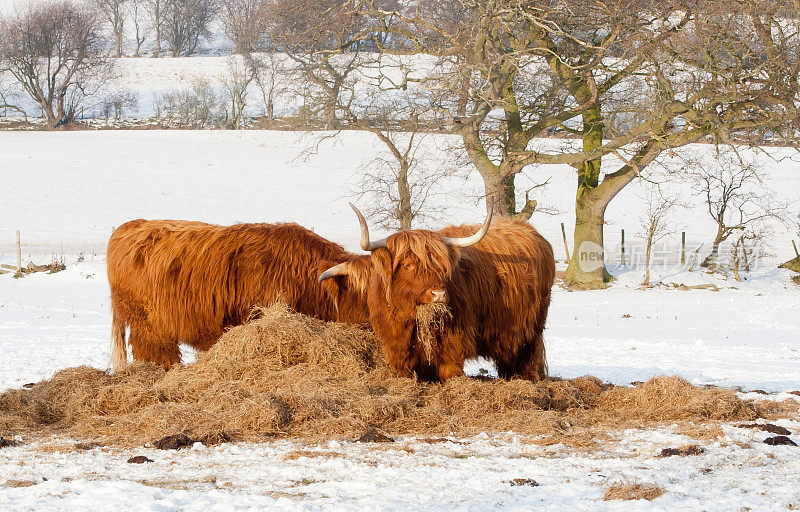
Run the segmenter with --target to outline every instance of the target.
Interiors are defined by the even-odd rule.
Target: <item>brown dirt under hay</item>
[[[469,436],[484,431],[513,431],[519,434],[558,436],[596,429],[637,427],[686,421],[696,425],[724,421],[750,421],[758,417],[773,418],[796,410],[795,404],[741,401],[732,390],[696,387],[677,377],[656,377],[636,387],[613,387],[589,376],[569,380],[551,379],[541,382],[456,378],[443,385],[397,377],[386,367],[376,339],[370,331],[354,326],[323,322],[295,313],[280,305],[264,309],[262,317],[226,332],[217,344],[191,364],[166,371],[157,366],[138,362],[115,374],[84,366],[66,369],[28,389],[12,389],[0,395],[0,435],[32,438],[40,435],[63,434],[86,438],[108,436],[103,441],[135,446],[180,432],[208,444],[234,440],[258,441],[277,437],[293,437],[314,440],[334,438],[356,439],[366,431],[379,431],[389,435],[446,435]]]

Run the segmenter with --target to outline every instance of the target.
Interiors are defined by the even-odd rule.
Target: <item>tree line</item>
[[[101,83],[109,56],[123,54],[126,23],[134,26],[136,55],[151,37],[154,57],[166,49],[175,57],[194,53],[217,19],[245,64],[238,80],[230,74],[231,108],[242,114],[247,85],[264,77],[256,71],[270,66],[263,56],[280,54],[290,61],[297,80],[291,86],[302,91],[301,115],[331,130],[353,128],[371,131],[385,144],[397,165],[385,188],[394,193],[392,207],[404,228],[414,220],[413,173],[419,134],[434,130],[455,134],[460,142],[454,150],[482,176],[486,201],[499,216],[527,219],[540,208],[532,188],[521,185],[522,174],[533,175],[540,166],[567,165],[576,172],[573,248],[565,279],[571,285],[602,288],[610,277],[603,264],[603,220],[609,204],[632,181],[643,178],[679,148],[695,142],[709,142],[727,151],[773,143],[797,145],[800,67],[800,1],[796,0],[413,0],[92,0],[93,6],[63,0],[35,6],[4,20],[0,34],[0,70],[10,74],[41,107],[51,126],[72,122],[79,99]],[[103,23],[113,35],[113,42],[103,37]],[[423,196],[429,188],[416,187]]]

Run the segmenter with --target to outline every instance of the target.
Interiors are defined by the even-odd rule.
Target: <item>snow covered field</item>
[[[59,439],[0,449],[0,510],[232,510],[236,509],[439,510],[720,510],[786,510],[800,507],[798,447],[764,445],[768,433],[726,425],[719,439],[698,441],[707,451],[700,456],[657,458],[662,448],[698,443],[669,427],[613,433],[613,440],[598,450],[539,445],[505,432],[434,443],[404,438],[391,445],[365,445],[338,440],[312,446],[286,441],[257,444],[230,444],[171,452],[150,448],[73,450],[73,440]],[[55,274],[33,274],[20,279],[0,274],[0,391],[45,378],[62,368],[84,364],[106,368],[110,318],[103,252],[112,228],[131,218],[184,218],[221,223],[294,220],[356,251],[359,226],[347,205],[358,169],[381,148],[369,134],[346,133],[306,160],[297,158],[309,140],[286,132],[0,132],[0,151],[5,169],[0,174],[0,263],[12,263],[13,229],[22,230],[25,263],[63,257],[68,270]],[[800,387],[800,289],[789,281],[789,271],[775,269],[775,263],[790,258],[792,228],[775,224],[769,257],[742,282],[670,265],[653,268],[656,283],[715,284],[720,290],[636,289],[643,275],[640,266],[610,267],[619,280],[608,291],[570,292],[556,286],[546,336],[551,374],[566,377],[590,374],[620,385],[662,374],[679,374],[694,383],[767,391],[770,399],[793,400]],[[524,180],[540,182],[552,176],[539,201],[563,212],[554,216],[536,215],[533,220],[563,258],[560,222],[570,231],[575,177],[569,169],[541,167]],[[474,175],[465,180],[455,179],[441,185],[452,191],[442,223],[480,220],[480,180]],[[637,229],[643,184],[634,183],[610,205],[606,237],[615,240],[623,227],[630,241]],[[800,163],[762,157],[765,182],[783,199],[794,200],[800,190]],[[609,484],[628,478],[659,484],[666,493],[652,502],[600,501]],[[710,240],[714,230],[698,202],[675,220],[686,228],[690,248]],[[793,431],[790,437],[800,444],[800,420],[788,418],[774,422]],[[146,455],[155,462],[139,465],[125,463],[132,455]],[[533,479],[540,485],[510,485],[517,478]],[[783,150],[770,149],[772,157],[790,156]],[[442,137],[427,139],[434,152]],[[469,364],[473,372],[486,365],[479,361]],[[710,148],[697,145],[689,150],[702,153]]]

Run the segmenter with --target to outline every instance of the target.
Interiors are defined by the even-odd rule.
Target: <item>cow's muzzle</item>
[[[422,296],[420,300],[420,304],[437,303],[447,303],[447,294],[446,290],[442,289],[428,289]]]

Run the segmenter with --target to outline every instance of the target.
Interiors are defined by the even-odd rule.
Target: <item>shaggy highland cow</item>
[[[333,280],[365,286],[371,326],[382,342],[388,364],[402,375],[410,376],[414,373],[423,378],[444,380],[462,374],[465,359],[481,356],[493,360],[501,378],[519,377],[536,381],[545,378],[547,374],[543,334],[555,272],[555,263],[551,245],[527,222],[503,219],[491,223],[491,212],[482,226],[451,226],[438,231],[416,230],[401,231],[382,240],[371,242],[365,219],[352,204],[361,225],[361,247],[372,254],[337,264],[320,275],[320,281]],[[434,316],[441,328],[430,327],[430,316]],[[431,315],[431,308],[442,311],[440,315]]]
[[[296,224],[244,224],[220,226],[188,221],[162,220],[134,220],[124,224],[114,231],[108,244],[107,267],[112,309],[112,364],[115,370],[123,367],[127,360],[125,334],[130,329],[129,339],[134,359],[158,363],[168,368],[180,361],[180,342],[205,351],[213,345],[227,327],[241,324],[249,318],[253,307],[283,301],[296,311],[322,319],[354,323],[367,323],[366,297],[357,291],[365,286],[351,287],[348,279],[319,283],[316,277],[326,268],[356,258],[341,247]]]

